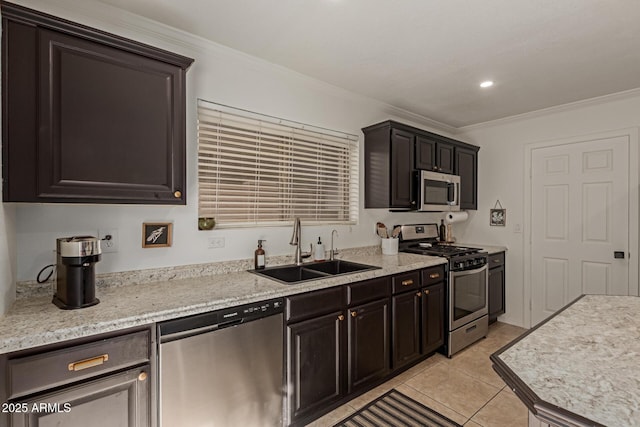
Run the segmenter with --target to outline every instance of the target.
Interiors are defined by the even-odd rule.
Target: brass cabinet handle
[[[68,364],[68,371],[78,371],[89,368],[101,365],[109,359],[108,354],[104,354],[99,356],[92,358],[74,362]]]
[[[147,373],[145,372],[141,372],[138,376],[138,380],[141,381],[145,381],[147,378]]]
[[[176,190],[173,194],[175,198],[181,198],[182,196],[182,192],[178,190]]]
[[[440,274],[438,273],[432,273],[428,276],[432,279],[435,279],[440,277]]]
[[[430,290],[426,289],[425,291],[424,289],[424,294],[427,295],[431,294],[430,293]]]
[[[421,292],[417,292],[416,295],[417,297],[421,297],[422,295],[422,293]]]
[[[407,279],[409,280],[405,280],[401,282],[401,285],[404,286],[408,286],[413,284],[414,283],[412,279]]]
[[[355,318],[356,316],[357,318],[357,312],[355,311],[351,311],[351,316]]]
[[[338,315],[338,317],[337,317],[339,321],[343,321],[344,319],[344,315],[340,314],[342,315]]]

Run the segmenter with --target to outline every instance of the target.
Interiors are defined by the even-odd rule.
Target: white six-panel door
[[[629,138],[622,136],[533,149],[531,155],[531,326],[540,322],[582,294],[629,295]],[[615,251],[624,253],[624,258],[614,258]]]

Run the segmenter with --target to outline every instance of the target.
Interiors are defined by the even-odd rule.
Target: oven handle
[[[481,272],[488,269],[488,265],[486,264],[481,267],[476,269],[471,270],[455,271],[451,271],[452,276],[462,276],[474,274]]]

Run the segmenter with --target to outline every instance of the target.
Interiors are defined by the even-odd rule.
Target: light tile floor
[[[488,337],[454,355],[451,360],[440,354],[436,354],[376,388],[354,399],[310,424],[313,427],[322,427],[331,426],[393,388],[437,411],[462,425],[472,427],[528,427],[528,410],[494,371],[488,356],[526,331],[525,329],[498,322],[490,326]]]

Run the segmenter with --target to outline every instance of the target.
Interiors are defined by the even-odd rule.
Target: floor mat
[[[461,425],[416,401],[393,389],[384,395],[375,400],[356,412],[335,425],[334,427],[399,427],[403,426],[420,427],[462,427]]]

